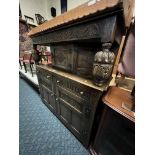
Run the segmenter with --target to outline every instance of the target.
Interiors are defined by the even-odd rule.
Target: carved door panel
[[[62,120],[67,126],[72,133],[85,145],[87,146],[89,141],[90,129],[89,131],[90,127],[90,120],[85,117],[82,112],[80,112],[75,109],[66,101],[60,98],[59,99],[60,115],[60,116]]]
[[[67,104],[65,104],[60,98],[59,100],[59,110],[60,116],[63,121],[64,123],[65,121],[65,124],[69,125],[71,122],[71,109],[68,108]]]
[[[49,103],[49,96],[50,92],[49,91],[45,86],[41,85],[40,87],[40,91],[42,99],[47,103]]]
[[[74,61],[73,63],[74,57],[74,49],[72,45],[66,45],[62,46],[52,46],[51,49],[53,50],[51,50],[53,54],[53,66],[57,67],[58,68],[72,72],[73,72],[74,68],[73,65]]]
[[[89,130],[90,124],[89,119],[87,119],[82,115],[73,110],[72,113],[72,117],[71,126],[75,135],[78,137],[79,137],[80,141],[82,141],[86,146],[89,140],[89,133],[90,135]]]
[[[93,63],[94,59],[95,52],[92,52],[94,51],[90,48],[86,47],[78,47],[77,58],[77,62],[76,66],[77,74],[78,75],[88,78],[92,78]]]
[[[56,98],[54,94],[55,93],[50,92],[49,95],[49,104],[53,112],[54,111],[56,113],[57,113],[57,109]]]

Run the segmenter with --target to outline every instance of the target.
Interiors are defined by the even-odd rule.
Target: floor
[[[20,155],[89,155],[89,153],[82,145],[72,134],[51,112],[43,103],[40,98],[39,94],[25,81],[21,78],[19,81],[19,93],[20,91],[19,98],[19,145]]]
[[[33,78],[31,72],[30,71],[30,67],[27,65],[26,69],[27,67],[27,72],[26,74],[24,68],[22,65],[22,70],[20,66],[19,71],[19,72],[29,80],[34,84],[38,86],[39,84],[38,83],[38,79],[37,78],[35,65],[34,64],[32,70],[33,68]]]

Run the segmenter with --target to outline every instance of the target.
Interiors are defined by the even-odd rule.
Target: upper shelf
[[[125,19],[127,19],[125,22],[126,26],[129,26],[129,23],[128,23],[131,17],[129,15],[129,11],[131,11],[131,5],[133,5],[133,0],[109,0],[102,0],[98,1],[94,4],[93,5],[89,5],[89,2],[83,4],[76,8],[62,14],[63,15],[58,16],[51,20],[46,22],[31,30],[29,33],[30,36],[40,33],[44,31],[45,31],[56,28],[56,27],[63,26],[72,22],[80,20],[87,17],[91,17],[99,13],[103,13],[118,9],[123,9],[124,13]]]

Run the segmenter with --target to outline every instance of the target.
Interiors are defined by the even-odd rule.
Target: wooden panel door
[[[40,90],[41,98],[42,98],[44,102],[49,103],[49,96],[50,92],[45,86],[41,85],[40,86]]]
[[[134,122],[131,121],[118,113],[112,109],[106,106],[105,105],[100,123],[99,128],[97,132],[93,146],[93,148],[98,155],[134,155],[135,153],[135,126]]]
[[[51,110],[55,113],[57,113],[58,109],[58,106],[56,100],[57,99],[54,93],[52,92],[50,92],[49,95],[49,104],[51,108]]]
[[[72,133],[86,146],[88,146],[90,133],[90,124],[91,124],[89,119],[87,119],[83,113],[79,111],[78,111],[71,106],[71,104],[64,100],[60,98],[59,99],[60,115],[61,119]]]

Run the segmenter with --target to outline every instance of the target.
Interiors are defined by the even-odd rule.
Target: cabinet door
[[[134,155],[135,153],[135,124],[131,121],[121,115],[115,111],[110,108],[106,106],[105,105],[102,116],[97,134],[95,138],[95,141],[93,147],[96,152],[101,155]]]
[[[43,102],[49,103],[49,96],[50,92],[49,91],[45,86],[41,85],[40,86],[40,90],[41,98],[45,101]]]
[[[59,101],[60,115],[61,119],[73,134],[86,146],[87,146],[89,142],[89,138],[90,134],[89,132],[90,126],[90,120],[85,117],[82,112],[78,111],[71,106],[68,102],[60,98],[59,97]]]
[[[56,113],[57,113],[57,109],[58,109],[56,102],[57,99],[52,91],[51,93],[50,91],[49,96],[49,104],[51,108],[52,111]]]

